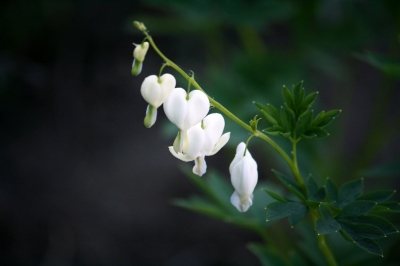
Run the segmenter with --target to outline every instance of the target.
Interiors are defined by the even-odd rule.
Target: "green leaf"
[[[324,116],[324,118],[336,118],[340,113],[341,115],[342,110],[333,110],[326,112]]]
[[[327,179],[325,185],[325,190],[329,200],[331,203],[336,202],[337,202],[338,198],[338,190],[335,184],[328,178]]]
[[[278,178],[285,186],[286,187],[296,195],[296,196],[305,201],[306,199],[306,198],[299,186],[293,181],[289,179],[289,178],[277,171],[273,170],[272,170]]]
[[[273,105],[269,104],[266,105],[268,106],[265,106],[257,102],[253,102],[253,103],[260,112],[262,113],[262,111],[263,111],[276,121],[278,125],[283,126],[280,116],[279,112],[278,111]]]
[[[277,251],[270,247],[265,246],[264,244],[251,243],[247,245],[247,248],[254,254],[255,254],[260,261],[263,266],[285,266],[287,265],[281,257],[277,252]]]
[[[352,202],[358,198],[362,192],[363,186],[363,179],[352,181],[351,181],[345,184],[341,187],[336,205],[339,209],[343,207],[349,203]]]
[[[391,234],[400,232],[394,227],[394,225],[387,220],[379,216],[365,215],[367,216],[349,217],[341,218],[341,221],[342,220],[349,223],[358,224],[367,224],[372,225],[380,229],[386,235],[384,236]]]
[[[274,202],[269,204],[268,204],[266,208],[267,212],[266,217],[267,217],[267,221],[279,219],[289,216],[289,221],[292,226],[294,226],[300,222],[308,212],[308,208],[304,204],[295,202]]]
[[[308,195],[308,199],[312,201],[321,202],[325,197],[325,192],[324,188],[319,188],[317,184],[313,178],[310,174],[307,180],[306,185]]]
[[[292,117],[286,108],[282,107],[281,108],[281,117],[283,125],[283,126],[287,132],[291,132],[293,127],[292,119],[293,119]]]
[[[378,206],[381,206],[387,208],[387,211],[396,212],[400,212],[400,204],[398,202],[391,201],[387,202],[379,203]]]
[[[265,111],[264,110],[260,110],[261,113],[267,120],[268,121],[272,124],[275,125],[279,125],[277,121],[270,115]]]
[[[300,107],[304,97],[305,91],[303,87],[303,82],[300,82],[298,83],[292,87],[292,89],[294,100],[294,104],[296,112],[300,110]]]
[[[313,113],[311,111],[307,111],[300,119],[299,117],[297,129],[298,135],[301,135],[302,133],[307,131],[310,127],[312,121],[312,117]]]
[[[278,194],[272,191],[265,189],[263,189],[269,196],[278,201],[283,202],[287,202],[287,200],[285,198]]]
[[[366,251],[372,254],[383,256],[383,253],[379,245],[374,241],[370,239],[360,239],[356,241],[355,240],[355,244]]]
[[[282,93],[283,99],[288,108],[289,108],[294,111],[295,111],[294,103],[294,99],[292,94],[289,89],[285,86],[283,86]]]
[[[301,105],[301,110],[302,108],[303,112],[309,109],[315,101],[318,95],[318,92],[314,92],[305,97]]]
[[[385,237],[385,235],[382,230],[375,226],[367,224],[359,224],[349,223],[344,221],[338,220],[341,226],[341,230],[345,231],[354,241],[358,241],[365,238],[378,239],[384,237]]]
[[[340,212],[336,217],[339,218],[349,216],[353,217],[356,216],[360,216],[370,211],[375,207],[376,203],[372,201],[362,200],[359,200],[352,202],[343,207],[343,208]]]
[[[323,235],[324,234],[328,234],[340,230],[341,226],[332,216],[327,206],[321,203],[320,208],[321,218],[317,219],[316,224],[316,229],[318,233],[319,234]]]
[[[325,115],[325,111],[320,112],[317,116],[316,116],[311,125],[311,126],[316,127],[324,120]]]
[[[329,133],[323,129],[322,129],[318,127],[312,127],[306,132],[302,135],[309,136],[313,136],[319,138],[324,138],[330,135],[329,134]]]
[[[282,131],[281,130],[277,130],[277,129],[273,127],[268,127],[270,128],[263,129],[262,132],[264,132],[270,135],[277,136],[281,136]]]
[[[370,200],[379,203],[386,201],[392,197],[396,191],[394,190],[380,190],[382,191],[377,191],[363,194],[357,199],[362,200]]]

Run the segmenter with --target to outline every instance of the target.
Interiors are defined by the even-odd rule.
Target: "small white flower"
[[[186,91],[181,88],[175,88],[163,105],[164,111],[169,120],[177,126],[180,130],[177,137],[176,141],[180,145],[174,145],[176,152],[187,153],[188,145],[187,134],[187,130],[189,129],[201,121],[207,114],[209,110],[210,106],[209,100],[205,93],[199,90],[193,90],[187,95]]]
[[[225,124],[225,122],[221,114],[215,113],[209,115],[203,119],[203,121],[190,128],[187,132],[188,149],[185,154],[175,151],[173,146],[169,147],[170,152],[177,158],[184,161],[195,161],[195,165],[193,168],[193,172],[201,177],[206,171],[207,166],[205,160],[205,156],[211,156],[218,152],[228,141],[230,137],[230,132],[226,133],[222,135]]]
[[[235,190],[235,191],[231,197],[231,203],[237,208],[239,212],[246,212],[252,204],[253,192],[258,180],[257,164],[253,158],[248,150],[245,153],[246,146],[242,141],[237,148],[235,157],[230,165],[229,169],[231,176],[231,182]]]
[[[147,42],[143,42],[142,44],[136,45],[135,43],[136,46],[133,52],[133,55],[134,59],[132,65],[131,74],[135,76],[139,75],[141,72],[144,59],[149,47],[149,43]]]
[[[146,102],[149,104],[146,111],[146,116],[144,122],[145,126],[149,128],[155,123],[157,115],[157,108],[159,108],[169,96],[175,88],[176,82],[175,78],[170,74],[164,74],[159,78],[155,75],[151,75],[144,80],[141,86],[141,93]]]

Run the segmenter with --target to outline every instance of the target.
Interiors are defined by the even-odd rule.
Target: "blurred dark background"
[[[177,130],[167,122],[161,108],[157,124],[150,130],[143,126],[146,104],[140,94],[140,84],[146,76],[158,73],[162,60],[150,48],[142,72],[138,77],[131,76],[133,42],[140,43],[144,36],[131,25],[133,20],[144,21],[161,50],[186,71],[194,70],[196,79],[208,93],[245,121],[249,120],[257,113],[251,101],[279,104],[282,84],[290,86],[304,79],[305,90],[321,92],[315,110],[343,109],[343,114],[328,128],[332,136],[327,139],[302,143],[300,162],[305,173],[313,172],[322,179],[329,175],[339,183],[362,176],[370,177],[368,184],[398,186],[399,168],[399,110],[400,0],[345,1],[336,0],[284,1],[222,1],[200,0],[192,1],[170,0],[129,1],[16,0],[0,2],[0,146],[0,264],[5,265],[258,265],[258,261],[245,247],[245,243],[259,240],[256,236],[243,230],[170,205],[171,198],[185,197],[196,192],[195,188],[180,170],[181,162],[169,154],[167,147],[172,144]],[[227,120],[226,131],[234,132],[227,148],[206,160],[210,168],[217,169],[229,179],[228,167],[236,145],[247,138],[248,134]],[[254,155],[259,163],[260,179],[272,179],[270,168],[285,168],[272,150],[253,140]],[[165,69],[177,77],[179,87],[187,87],[186,82],[171,69]]]

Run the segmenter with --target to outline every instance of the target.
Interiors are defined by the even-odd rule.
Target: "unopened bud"
[[[147,29],[143,23],[142,22],[134,21],[133,24],[135,27],[141,31],[146,31]]]

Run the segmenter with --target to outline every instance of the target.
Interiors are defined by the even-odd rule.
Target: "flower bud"
[[[258,180],[257,164],[251,155],[249,151],[245,151],[246,146],[243,142],[238,145],[236,150],[236,154],[234,159],[230,165],[229,169],[231,176],[231,182],[235,190],[235,191],[231,197],[231,203],[237,208],[239,212],[243,212],[247,211],[252,204],[253,192]]]
[[[179,149],[174,151],[176,152],[187,153],[183,148],[185,140],[187,137],[187,130],[189,129],[201,121],[207,114],[209,110],[210,104],[208,98],[205,93],[199,90],[192,91],[187,95],[186,91],[181,88],[175,88],[169,97],[165,100],[163,108],[165,113],[169,120],[177,126],[182,132],[177,136],[180,138],[179,143]]]
[[[141,72],[144,59],[149,47],[149,43],[147,42],[143,42],[142,44],[138,45],[135,44],[136,46],[133,52],[133,55],[134,59],[132,65],[131,74],[134,76],[136,76],[140,74]]]
[[[176,82],[175,78],[170,74],[164,74],[159,78],[155,75],[151,75],[144,80],[141,86],[141,93],[145,101],[150,105],[147,107],[146,116],[144,122],[145,126],[149,128],[155,123],[157,115],[157,110],[164,102],[168,98],[175,88]]]

